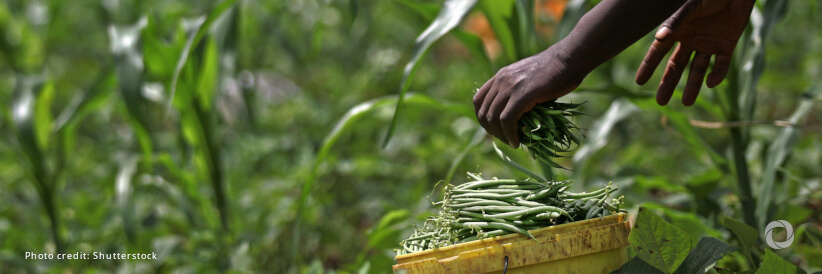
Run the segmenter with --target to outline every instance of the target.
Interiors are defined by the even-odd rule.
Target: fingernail
[[[662,27],[656,32],[655,37],[656,39],[660,40],[664,39],[670,34],[671,30],[667,27]]]

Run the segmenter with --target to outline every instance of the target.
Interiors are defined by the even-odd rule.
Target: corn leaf
[[[383,143],[383,147],[387,146],[394,133],[401,114],[407,91],[409,90],[415,72],[420,61],[430,46],[457,26],[468,12],[471,11],[477,0],[450,0],[445,2],[442,8],[434,21],[417,37],[415,47],[410,60],[406,65],[403,72],[403,79],[400,87],[400,91],[395,110],[394,115]]]
[[[773,208],[774,196],[784,192],[783,188],[776,188],[777,178],[777,173],[785,163],[794,146],[797,141],[799,130],[792,127],[786,127],[780,131],[779,135],[773,141],[768,148],[764,165],[764,169],[757,193],[760,193],[757,203],[756,214],[759,217],[758,222],[759,227],[764,227],[766,223],[772,220],[773,212],[770,211]],[[788,120],[791,124],[800,124],[813,108],[815,97],[822,92],[822,85],[817,85],[802,96],[800,104]]]
[[[212,24],[221,17],[221,15],[232,7],[238,0],[225,0],[217,5],[208,16],[200,20],[202,22],[198,24],[196,31],[190,35],[183,48],[175,67],[171,82],[171,93],[168,104],[168,109],[170,112],[176,92],[178,80],[183,69],[191,56],[191,52],[193,47],[199,44],[199,43],[204,37],[207,31],[211,29]]]
[[[353,107],[339,120],[331,131],[324,139],[307,179],[303,185],[301,194],[299,200],[296,220],[293,227],[293,231],[295,236],[292,240],[292,256],[296,256],[299,247],[302,217],[304,208],[308,199],[314,184],[319,174],[319,168],[321,164],[325,162],[332,148],[343,133],[359,120],[375,110],[394,104],[400,101],[401,96],[385,96],[361,103]],[[468,117],[474,117],[472,108],[466,106],[461,104],[455,104],[441,101],[426,95],[410,93],[405,99],[406,103],[432,109],[455,113]],[[292,257],[292,264],[296,263],[296,257]]]

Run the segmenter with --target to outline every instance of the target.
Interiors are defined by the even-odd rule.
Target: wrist
[[[572,51],[561,41],[553,45],[543,52],[548,60],[553,60],[551,69],[556,71],[552,74],[560,77],[556,78],[561,81],[563,85],[572,90],[579,86],[584,79],[592,70],[583,66],[580,58],[575,58]]]

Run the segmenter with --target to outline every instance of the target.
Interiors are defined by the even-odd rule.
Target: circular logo
[[[776,249],[781,249],[789,247],[792,243],[794,239],[794,235],[793,230],[791,224],[784,220],[779,220],[769,223],[766,227],[766,231],[765,238],[766,242],[771,248]],[[773,230],[778,227],[786,228],[787,234],[785,241],[777,242],[773,241]]]

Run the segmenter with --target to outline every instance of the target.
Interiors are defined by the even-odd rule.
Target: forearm
[[[659,25],[679,8],[686,0],[604,0],[590,11],[583,16],[570,34],[555,45],[554,53],[559,55],[567,64],[568,73],[581,80],[589,73],[598,66],[612,58]]]

